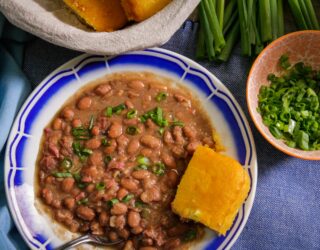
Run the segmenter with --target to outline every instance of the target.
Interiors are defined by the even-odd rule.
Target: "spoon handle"
[[[66,250],[81,244],[85,243],[92,242],[92,237],[91,239],[90,235],[86,234],[82,236],[73,240],[72,240],[57,248],[54,250]]]

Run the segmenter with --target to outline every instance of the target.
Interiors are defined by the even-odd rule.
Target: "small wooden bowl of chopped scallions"
[[[272,135],[278,139],[282,139],[290,147],[306,150],[320,150],[320,108],[319,104],[320,84],[320,71],[313,70],[312,67],[301,62],[291,65],[287,54],[283,54],[279,60],[279,64],[284,71],[281,75],[277,76],[273,74],[268,75],[269,86],[261,86],[258,98],[259,103],[258,110],[262,117],[263,123],[267,126]]]

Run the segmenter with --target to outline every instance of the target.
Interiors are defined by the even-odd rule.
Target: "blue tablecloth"
[[[240,57],[240,48],[236,48],[232,56],[228,62],[220,65],[206,62],[200,63],[218,77],[232,92],[242,107],[249,120],[254,136],[257,150],[259,174],[255,202],[247,224],[233,249],[267,249],[320,249],[320,165],[316,162],[300,160],[288,156],[280,152],[267,143],[257,131],[249,118],[245,100],[245,90],[247,74],[251,64],[251,59]],[[39,83],[46,75],[59,66],[80,53],[54,46],[39,39],[35,39],[27,44],[23,64],[23,70],[33,86]],[[186,22],[171,39],[163,47],[194,59],[195,43],[197,28],[197,24],[190,22]],[[24,249],[21,239],[12,225],[5,204],[4,194],[0,199],[0,246],[5,249]],[[3,194],[3,172],[0,168],[0,190]],[[0,51],[0,70],[3,55]],[[1,131],[0,143],[3,135]],[[0,119],[1,127],[3,121]],[[2,82],[0,77],[0,87]]]

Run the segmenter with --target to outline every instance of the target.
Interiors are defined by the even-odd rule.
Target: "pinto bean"
[[[117,193],[117,197],[120,201],[121,200],[128,194],[128,191],[124,188],[120,188]]]
[[[90,97],[86,96],[84,97],[83,97],[78,101],[77,105],[78,109],[83,110],[89,109],[92,103],[92,99]]]
[[[100,166],[104,164],[103,157],[103,155],[101,151],[95,151],[89,156],[88,163],[95,166]]]
[[[100,131],[100,130],[99,126],[95,126],[97,125],[93,126],[93,128],[91,129],[91,133],[94,137],[95,136],[99,135]]]
[[[131,240],[128,240],[125,244],[124,248],[122,249],[125,250],[135,250],[133,243]]]
[[[93,139],[88,139],[90,140],[86,141],[85,146],[86,144],[86,148],[91,149],[96,149],[100,147],[101,145],[101,140],[100,140],[97,138],[91,138]]]
[[[150,188],[154,186],[157,182],[157,177],[154,175],[150,173],[149,178],[147,178],[143,179],[143,187],[145,190]]]
[[[173,134],[169,131],[167,129],[164,133],[163,139],[166,144],[173,144],[174,142],[172,135]]]
[[[141,91],[145,86],[143,82],[139,80],[135,80],[128,83],[128,85],[129,87],[135,90]]]
[[[123,124],[125,125],[132,126],[138,125],[139,121],[138,118],[133,118],[131,119],[127,119],[123,120]]]
[[[66,178],[64,178],[61,184],[61,187],[62,191],[67,192],[65,193],[69,193],[73,188],[75,182],[74,178],[70,177]]]
[[[109,146],[105,147],[104,152],[105,154],[109,154],[113,153],[116,149],[117,148],[117,144],[116,140],[112,139],[110,140],[109,141]]]
[[[179,146],[174,146],[174,148],[173,146],[171,150],[172,152],[174,157],[177,158],[183,158],[185,157],[185,153],[186,153],[183,147]]]
[[[183,128],[183,132],[186,137],[191,140],[195,138],[197,135],[196,129],[194,127],[190,126],[184,126]]]
[[[164,248],[166,250],[176,249],[176,248],[180,246],[181,242],[182,241],[178,238],[174,238],[176,239],[170,239],[165,243]]]
[[[126,220],[124,215],[120,215],[118,216],[114,215],[110,217],[110,219],[109,223],[110,227],[113,227],[119,229],[123,229],[126,223]]]
[[[157,149],[160,148],[161,144],[161,143],[160,139],[157,138],[151,135],[143,135],[140,140],[142,144],[148,147],[153,149]]]
[[[106,211],[102,211],[99,216],[99,221],[100,225],[105,226],[107,226],[109,221],[109,216]]]
[[[148,246],[144,247],[139,248],[139,250],[156,250],[159,248]]]
[[[140,153],[144,156],[149,158],[153,155],[153,151],[151,149],[147,148],[143,148]]]
[[[187,145],[186,150],[187,150],[189,154],[193,154],[197,147],[201,145],[201,142],[199,141],[192,141]]]
[[[105,95],[111,90],[111,86],[108,84],[103,84],[99,85],[99,86],[95,88],[95,93],[100,96],[104,96]]]
[[[42,196],[46,204],[50,205],[52,203],[53,199],[53,194],[51,190],[46,188],[45,187],[42,191]]]
[[[173,187],[172,188],[177,186],[178,182],[178,175],[177,171],[173,170],[171,170],[167,172],[167,182],[166,182],[169,187]]]
[[[133,109],[134,107],[133,103],[129,100],[127,100],[126,99],[125,104],[128,109]]]
[[[141,200],[146,203],[149,203],[153,201],[160,201],[161,199],[161,192],[159,188],[155,186],[153,187],[152,187],[143,192],[140,196]]]
[[[141,218],[139,213],[134,211],[130,211],[128,214],[128,223],[130,227],[134,228],[138,226],[139,226]]]
[[[82,125],[82,121],[81,120],[77,118],[78,119],[73,119],[72,123],[72,127],[75,128],[80,127]]]
[[[110,231],[108,235],[110,240],[113,241],[119,240],[117,239],[119,238],[117,233],[113,231]]]
[[[76,213],[78,217],[84,220],[88,221],[92,221],[94,219],[95,215],[95,214],[94,210],[86,206],[80,206],[76,209]]]
[[[61,130],[62,126],[62,119],[58,118],[54,119],[54,120],[52,124],[52,128],[55,130]]]
[[[64,197],[63,203],[66,208],[70,210],[74,210],[73,209],[75,206],[75,199],[71,197],[66,197],[65,199]]]
[[[138,181],[134,180],[135,179],[126,178],[122,178],[121,181],[121,186],[128,190],[133,192],[137,190],[138,188]]]
[[[139,93],[138,93],[134,91],[128,91],[128,97],[131,99],[138,97],[139,97]]]
[[[127,229],[123,228],[119,229],[118,228],[117,232],[120,237],[126,239],[128,239],[130,235],[130,233]]]
[[[72,108],[69,108],[67,107],[63,109],[61,116],[67,120],[67,121],[71,121],[72,120],[74,116],[74,112]]]
[[[127,149],[128,154],[132,155],[133,154],[137,153],[140,147],[140,143],[138,139],[132,139],[129,143]]]
[[[118,203],[114,204],[114,205],[111,210],[111,214],[114,215],[122,215],[127,213],[128,208],[126,204],[122,203]]]
[[[121,135],[116,139],[118,146],[118,148],[117,149],[119,154],[121,155],[125,154],[125,150],[129,142],[129,140],[125,135]]]
[[[58,209],[60,210],[56,210],[55,215],[55,219],[56,217],[57,221],[62,222],[67,225],[70,225],[72,221],[73,217],[73,213],[71,211],[64,209]]]
[[[56,198],[54,199],[53,200],[51,204],[51,206],[57,209],[61,208],[61,200],[60,200]]]
[[[162,152],[161,158],[165,165],[170,168],[176,168],[177,166],[176,167],[176,162],[173,156],[169,154],[164,152],[163,154]]]
[[[108,136],[111,138],[116,138],[120,136],[121,134],[122,136],[123,130],[122,125],[119,123],[112,123],[108,131]]]
[[[59,147],[58,149],[57,145],[50,143],[48,146],[48,150],[51,154],[52,155],[57,158],[59,158],[60,153],[59,151]]]
[[[139,226],[132,228],[131,231],[133,234],[138,234],[142,233],[143,229],[141,226]]]
[[[173,129],[173,134],[175,141],[176,144],[183,145],[185,142],[185,140],[182,133],[182,128],[178,126],[175,126]]]
[[[143,238],[142,241],[142,245],[147,246],[152,246],[153,244],[153,240],[150,238]]]
[[[150,172],[146,170],[140,170],[132,172],[132,176],[136,179],[138,180],[142,180],[148,178],[150,176]]]
[[[90,224],[90,229],[92,233],[92,234],[97,235],[103,235],[104,232],[102,226],[98,223],[100,222],[94,221]]]

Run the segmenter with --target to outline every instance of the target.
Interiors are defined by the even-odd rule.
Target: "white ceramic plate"
[[[257,166],[255,145],[248,123],[239,105],[231,94],[221,82],[208,71],[196,63],[185,57],[166,50],[155,48],[125,54],[109,58],[103,56],[83,55],[76,58],[63,65],[48,76],[32,93],[24,104],[15,121],[8,141],[5,162],[5,181],[6,191],[9,207],[17,227],[30,248],[37,249],[52,249],[75,236],[50,219],[43,211],[34,193],[35,173],[35,164],[43,130],[64,102],[80,88],[89,82],[107,74],[124,71],[148,71],[171,78],[178,83],[191,89],[200,100],[212,121],[214,126],[220,135],[227,149],[226,153],[238,160],[249,173],[251,180],[251,188],[248,198],[242,206],[232,227],[225,236],[219,236],[208,230],[203,240],[192,248],[197,249],[227,249],[231,247],[240,234],[248,218],[252,207],[255,194],[257,179]]]
[[[113,55],[129,51],[162,45],[167,41],[188,17],[196,7],[200,0],[174,0],[162,10],[150,18],[140,23],[129,26],[121,30],[113,32],[95,32],[89,29],[78,20],[65,6],[61,0],[0,0],[0,10],[7,18],[10,22],[23,29],[47,41],[63,47],[93,54],[109,55]]]

